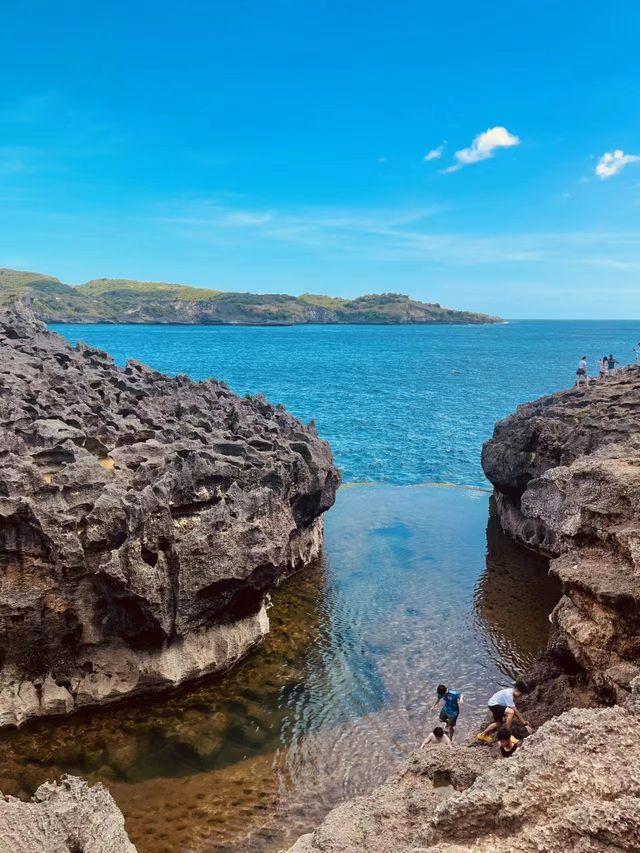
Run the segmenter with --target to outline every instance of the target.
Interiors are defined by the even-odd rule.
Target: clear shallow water
[[[74,341],[78,339],[110,352],[120,364],[133,357],[169,374],[185,373],[199,380],[215,375],[239,393],[262,393],[273,403],[282,402],[303,421],[314,419],[321,435],[329,440],[346,482],[368,481],[394,483],[446,482],[486,486],[480,465],[480,445],[491,435],[494,423],[521,403],[573,384],[578,358],[587,353],[593,370],[603,353],[613,352],[622,363],[633,360],[632,347],[640,338],[640,321],[515,321],[499,326],[318,326],[264,327],[57,325],[50,327]]]
[[[436,722],[428,708],[440,680],[463,690],[466,699],[457,734],[466,738],[479,721],[489,695],[527,666],[546,639],[549,613],[559,596],[558,588],[546,576],[546,563],[514,547],[488,519],[488,495],[485,491],[448,487],[352,486],[340,490],[335,508],[328,514],[323,561],[286,581],[273,597],[272,631],[262,649],[228,675],[179,693],[106,712],[38,723],[17,732],[4,731],[0,760],[0,791],[26,795],[44,780],[68,771],[106,782],[126,816],[128,830],[140,853],[274,851],[312,827],[340,800],[372,789]]]

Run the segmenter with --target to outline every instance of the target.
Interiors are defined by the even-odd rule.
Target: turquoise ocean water
[[[518,404],[573,384],[579,356],[587,354],[593,371],[600,356],[612,351],[621,362],[633,361],[632,347],[640,338],[640,321],[513,321],[498,326],[317,326],[265,327],[64,325],[51,327],[74,342],[77,338],[111,353],[119,363],[133,357],[169,374],[184,373],[196,379],[218,377],[239,393],[262,393],[273,403],[282,403],[305,422],[313,418],[321,435],[330,441],[345,482],[369,481],[402,484],[445,482],[470,485],[486,485],[479,462],[482,442],[490,437],[495,421],[511,412]]]

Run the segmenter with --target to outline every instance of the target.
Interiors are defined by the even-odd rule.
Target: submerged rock
[[[504,529],[525,546],[551,557],[551,571],[560,579],[564,593],[552,616],[555,630],[552,642],[562,645],[606,701],[625,702],[631,681],[640,671],[640,367],[632,366],[594,385],[555,394],[518,408],[517,412],[496,425],[493,438],[484,445],[482,461],[486,475],[494,485],[497,510]]]
[[[110,794],[100,783],[90,788],[83,780],[67,775],[60,784],[46,783],[39,787],[30,802],[24,802],[13,797],[0,795],[0,850],[14,853],[136,853],[136,849],[129,839],[124,827],[124,818]]]
[[[36,320],[27,306],[19,304],[0,316],[0,631],[3,641],[0,659],[0,725],[19,724],[30,717],[63,713],[173,686],[231,666],[261,640],[268,628],[264,596],[281,578],[316,557],[322,542],[322,513],[332,505],[339,480],[327,443],[279,406],[273,407],[260,397],[240,399],[219,381],[194,382],[184,376],[170,378],[132,360],[122,369],[105,353],[78,343],[75,349]]]

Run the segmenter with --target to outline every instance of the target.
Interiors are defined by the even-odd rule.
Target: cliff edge
[[[322,513],[332,505],[339,480],[327,443],[279,406],[274,407],[260,397],[240,399],[218,380],[196,383],[184,376],[170,378],[132,360],[122,369],[107,354],[78,343],[75,349],[36,320],[28,305],[19,303],[0,315],[0,630],[0,725],[19,724],[31,717],[63,713],[169,687],[229,667],[259,642],[268,629],[264,596],[279,579],[316,557],[322,540]]]
[[[505,853],[579,853],[605,853],[613,850],[634,853],[640,849],[640,718],[633,710],[619,709],[574,709],[547,722],[508,759],[497,758],[484,747],[440,746],[415,752],[398,774],[368,796],[352,800],[334,809],[314,832],[301,837],[287,853]],[[450,785],[445,796],[432,780]],[[615,735],[611,729],[612,712],[616,720]]]
[[[640,671],[640,367],[631,366],[597,383],[548,396],[519,408],[514,414],[497,424],[493,438],[483,447],[482,464],[487,477],[493,484],[498,514],[504,530],[525,546],[551,557],[550,570],[562,582],[563,596],[552,614],[556,643],[580,667],[604,702],[624,701],[631,681]]]

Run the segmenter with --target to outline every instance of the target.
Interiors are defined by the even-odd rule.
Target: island
[[[0,268],[0,306],[10,304],[17,299],[28,297],[37,318],[47,323],[118,323],[208,325],[392,324],[492,324],[504,322],[500,318],[484,314],[446,308],[437,303],[423,303],[398,293],[367,294],[354,299],[308,294],[303,295],[238,293],[160,282],[143,282],[125,279],[96,279],[77,286],[65,284],[55,277],[37,273]]]

